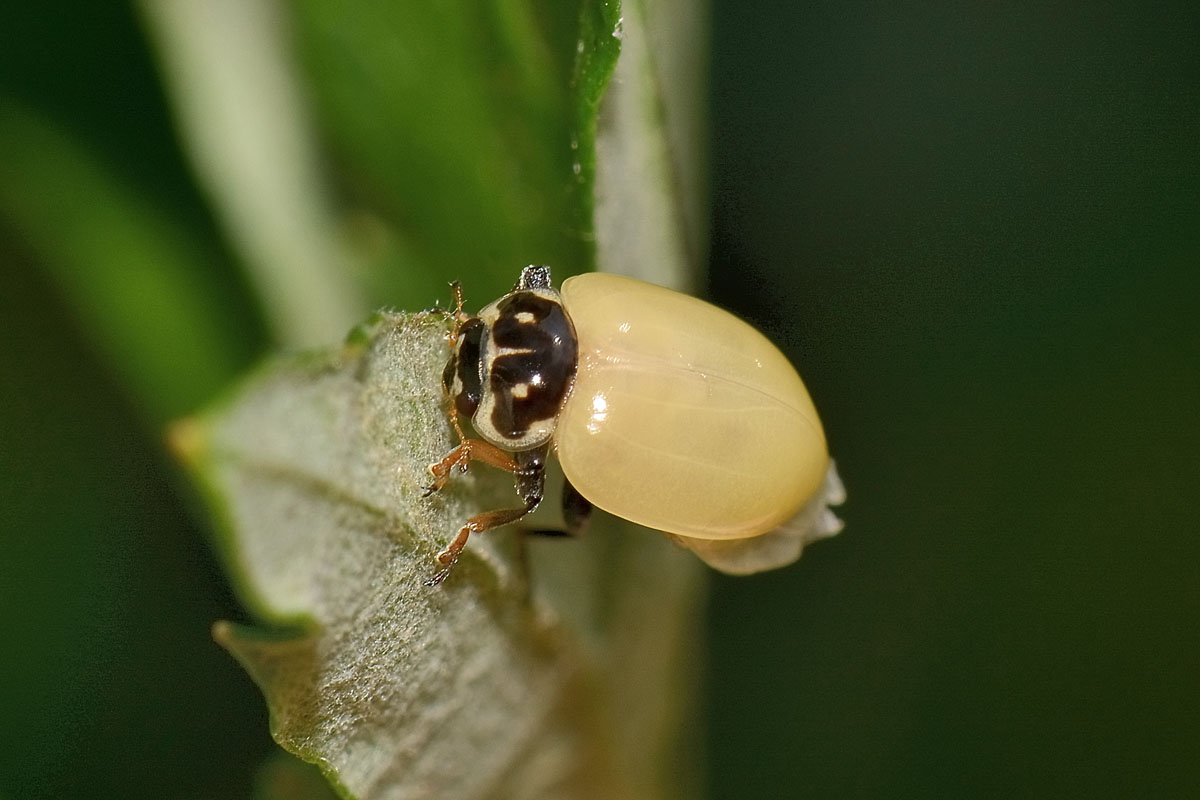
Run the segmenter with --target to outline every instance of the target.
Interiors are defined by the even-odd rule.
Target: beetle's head
[[[443,373],[443,386],[458,414],[466,418],[473,418],[478,408],[482,394],[482,342],[486,325],[477,317],[469,317],[457,328],[453,350]]]

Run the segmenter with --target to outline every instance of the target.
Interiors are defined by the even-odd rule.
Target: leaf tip
[[[196,417],[186,417],[169,423],[165,435],[168,449],[178,460],[184,463],[193,464],[199,460],[206,448],[207,440],[203,425]]]
[[[367,348],[381,325],[386,319],[386,313],[381,310],[376,310],[364,320],[350,329],[343,342],[343,355],[352,356],[361,352]]]
[[[235,626],[232,622],[225,620],[218,620],[212,625],[211,634],[215,642],[227,650],[231,649],[232,644],[235,636],[234,630]]]

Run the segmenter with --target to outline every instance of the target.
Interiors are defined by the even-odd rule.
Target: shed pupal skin
[[[459,444],[430,469],[434,479],[426,494],[440,490],[454,470],[476,459],[513,473],[522,507],[490,511],[471,517],[437,559],[441,569],[429,583],[443,581],[472,533],[515,522],[534,510],[543,498],[546,460],[556,451],[566,479],[563,509],[569,534],[583,527],[593,504],[617,516],[662,531],[719,570],[742,575],[795,562],[806,542],[838,532],[842,524],[828,507],[844,500],[844,491],[826,449],[824,433],[806,388],[786,358],[763,336],[738,318],[705,302],[651,284],[614,275],[590,274],[567,279],[560,294],[552,286],[549,267],[525,267],[514,290],[474,315],[463,314],[461,287],[452,283],[456,305],[450,359],[442,378]],[[465,437],[458,417],[469,417],[480,439]]]

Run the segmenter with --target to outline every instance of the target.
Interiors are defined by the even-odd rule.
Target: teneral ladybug
[[[553,288],[548,266],[525,267],[514,290],[472,316],[464,314],[458,284],[451,355],[442,379],[460,444],[430,468],[434,478],[429,493],[442,488],[454,470],[476,459],[514,473],[521,507],[485,512],[469,519],[437,560],[443,568],[431,582],[443,580],[471,534],[516,521],[536,508],[542,499],[546,459],[555,453],[567,478],[563,513],[569,528],[581,526],[591,506],[665,533],[721,571],[743,574],[784,566],[798,558],[805,543],[840,531],[841,523],[827,507],[841,503],[845,495],[828,452],[821,423],[804,384],[785,356],[756,329],[720,308],[678,292],[630,278],[594,273],[568,278],[560,293]],[[469,418],[480,439],[467,438],[462,431],[460,418]]]

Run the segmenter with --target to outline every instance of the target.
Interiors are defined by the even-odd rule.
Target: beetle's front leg
[[[425,489],[423,497],[427,497],[442,489],[448,481],[456,466],[460,472],[465,472],[471,460],[478,460],[509,472],[518,473],[523,469],[510,454],[484,441],[476,439],[464,439],[440,461],[429,466],[429,470],[433,477],[433,483]]]

